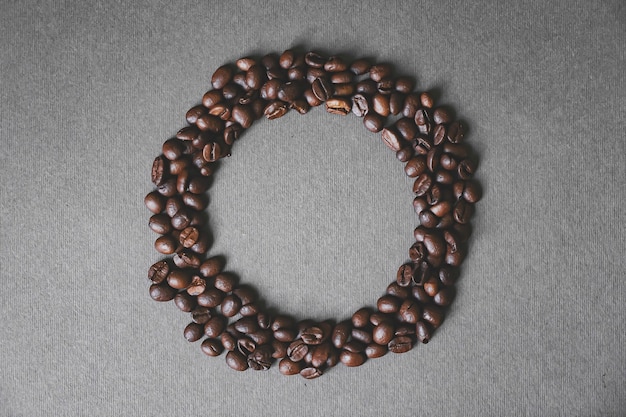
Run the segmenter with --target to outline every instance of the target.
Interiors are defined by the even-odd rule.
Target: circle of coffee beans
[[[464,141],[465,125],[455,119],[450,108],[436,105],[432,94],[416,91],[413,78],[395,75],[392,65],[359,58],[350,62],[339,56],[326,57],[314,52],[302,53],[288,49],[281,54],[268,54],[258,59],[246,57],[218,68],[211,77],[212,88],[204,94],[201,102],[186,113],[187,125],[164,143],[152,166],[151,178],[156,188],[145,197],[145,204],[153,214],[149,221],[150,228],[159,235],[154,244],[157,251],[166,257],[150,267],[148,277],[152,282],[148,293],[156,301],[174,301],[175,305],[191,317],[182,334],[190,342],[200,341],[200,349],[208,356],[224,356],[228,366],[238,371],[268,369],[277,361],[279,372],[285,375],[298,374],[307,379],[318,377],[339,363],[352,368],[391,352],[397,354],[409,351],[419,343],[427,344],[444,319],[445,312],[453,300],[460,266],[466,255],[474,206],[481,196],[481,188],[473,178],[477,165],[470,148]],[[366,129],[377,134],[403,165],[405,174],[413,179],[414,207],[420,223],[414,230],[415,243],[408,249],[408,258],[374,306],[360,308],[349,318],[342,321],[296,320],[290,315],[270,314],[253,288],[239,282],[235,275],[225,270],[225,258],[208,254],[211,241],[203,212],[209,202],[205,195],[219,159],[229,156],[233,145],[258,118],[278,119],[292,109],[303,115],[315,106],[324,106],[329,113],[345,116],[351,113],[362,118]]]

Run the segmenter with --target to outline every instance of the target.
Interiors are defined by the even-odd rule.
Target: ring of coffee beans
[[[157,188],[145,197],[145,204],[153,214],[149,222],[150,228],[160,235],[155,242],[156,251],[168,256],[149,268],[150,296],[157,301],[173,300],[180,310],[190,313],[191,321],[184,329],[184,337],[191,343],[202,339],[201,349],[207,356],[219,356],[225,351],[226,364],[236,370],[266,370],[277,360],[281,374],[315,378],[338,363],[353,367],[391,352],[402,353],[411,350],[418,342],[427,343],[443,321],[445,310],[452,302],[460,265],[467,253],[467,243],[471,230],[469,222],[481,193],[478,183],[471,179],[476,169],[476,163],[464,138],[464,124],[453,120],[450,109],[436,106],[430,93],[414,91],[413,78],[394,75],[392,65],[359,59],[350,63],[338,56],[326,57],[314,52],[303,53],[287,50],[280,55],[268,54],[259,59],[246,57],[218,68],[211,77],[212,89],[204,94],[201,102],[186,113],[187,125],[164,143],[152,166],[151,179]],[[344,116],[350,113],[362,118],[367,130],[377,133],[403,164],[406,176],[413,178],[414,205],[420,224],[414,231],[415,242],[408,250],[409,260],[400,266],[396,276],[372,308],[364,307],[356,311],[351,318],[340,322],[304,320],[298,321],[287,315],[271,315],[263,309],[257,294],[250,286],[239,284],[235,276],[225,270],[222,256],[208,256],[209,237],[203,212],[207,205],[206,191],[218,160],[230,154],[233,143],[259,118],[278,119],[292,109],[302,114],[321,104],[330,113]]]

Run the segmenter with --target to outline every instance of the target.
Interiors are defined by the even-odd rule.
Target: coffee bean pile
[[[258,59],[246,57],[218,68],[211,77],[212,87],[186,115],[187,124],[163,144],[161,153],[153,162],[151,178],[156,188],[145,197],[145,204],[153,214],[149,221],[150,228],[159,235],[154,244],[156,251],[167,256],[149,268],[150,296],[157,301],[173,301],[179,309],[190,314],[190,323],[184,328],[184,337],[191,342],[201,341],[201,350],[208,356],[224,355],[227,365],[236,370],[267,370],[277,361],[281,374],[316,378],[340,362],[349,367],[360,366],[369,359],[409,351],[418,343],[427,343],[444,319],[445,310],[453,300],[460,266],[467,253],[467,241],[471,234],[470,219],[482,192],[479,184],[472,179],[476,166],[470,147],[464,142],[465,124],[454,120],[450,108],[435,105],[432,94],[416,91],[412,77],[397,76],[390,64],[359,59],[349,62],[337,56],[326,57],[314,52],[302,53],[289,49],[281,54],[268,54]],[[291,110],[304,114],[314,107],[323,105],[329,113],[345,116],[351,113],[362,118],[366,129],[377,134],[403,165],[405,174],[413,180],[414,208],[421,224],[414,230],[415,243],[408,249],[408,258],[373,308],[363,307],[343,322],[297,320],[287,315],[272,315],[261,308],[262,302],[253,287],[239,283],[235,275],[224,270],[225,260],[220,256],[209,256],[210,239],[204,211],[208,203],[206,193],[218,160],[230,155],[232,146],[255,121],[262,118],[278,119]]]

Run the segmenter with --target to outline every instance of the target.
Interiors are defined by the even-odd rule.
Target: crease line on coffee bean
[[[468,250],[467,244],[472,231],[470,221],[482,193],[479,183],[473,179],[478,164],[465,139],[465,124],[455,119],[449,107],[436,105],[432,94],[417,91],[412,77],[397,76],[392,65],[361,59],[349,61],[339,56],[326,57],[318,53],[287,50],[280,54],[271,53],[259,58],[246,57],[219,67],[211,77],[212,88],[203,95],[201,102],[186,113],[187,125],[164,143],[152,166],[151,179],[156,188],[145,196],[144,203],[151,213],[149,228],[159,235],[154,244],[156,250],[166,257],[149,267],[150,297],[159,302],[172,301],[182,311],[190,314],[190,322],[182,333],[189,342],[201,341],[200,348],[208,357],[224,356],[227,365],[237,371],[270,369],[277,362],[280,374],[317,378],[338,364],[353,368],[389,353],[404,353],[430,341],[455,297],[455,285]],[[225,270],[225,259],[208,253],[211,239],[206,224],[207,191],[219,160],[231,155],[232,145],[260,118],[277,119],[294,110],[302,115],[319,106],[332,114],[345,116],[351,113],[363,119],[364,128],[377,135],[403,165],[405,175],[413,180],[413,206],[421,224],[413,231],[415,242],[408,250],[408,258],[374,306],[360,308],[349,318],[339,321],[296,320],[287,314],[272,315],[262,308],[262,301],[252,287],[238,282],[236,276]]]

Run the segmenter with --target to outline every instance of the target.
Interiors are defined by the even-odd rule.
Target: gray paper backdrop
[[[0,233],[0,416],[160,416],[164,415],[259,416],[396,416],[435,415],[624,416],[626,408],[625,210],[626,10],[623,1],[421,2],[335,1],[96,2],[88,1],[39,2],[3,0],[0,5],[1,72]],[[157,257],[142,197],[151,190],[150,166],[162,143],[184,125],[184,114],[208,90],[212,70],[241,56],[282,50],[294,46],[391,62],[405,74],[415,75],[420,89],[439,91],[441,103],[451,104],[470,127],[469,141],[481,157],[478,177],[486,192],[473,222],[475,230],[454,306],[432,343],[402,355],[388,355],[352,370],[340,365],[318,380],[281,376],[278,371],[237,373],[227,368],[222,358],[210,359],[181,336],[188,317],[171,304],[157,304],[148,297],[146,270]],[[210,193],[209,217],[215,238],[213,252],[228,256],[228,268],[259,289],[269,305],[300,317],[344,319],[361,305],[372,305],[405,259],[416,221],[411,205],[411,184],[393,155],[353,117],[340,118],[317,108],[305,117],[293,113],[275,122],[262,121],[245,134],[217,175]]]

